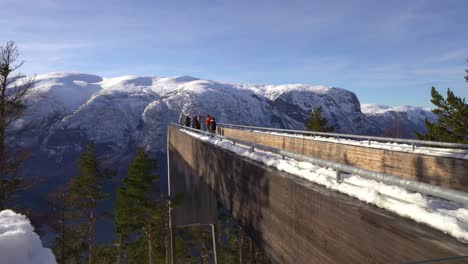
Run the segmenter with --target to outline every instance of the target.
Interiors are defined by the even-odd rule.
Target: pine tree
[[[467,68],[465,71],[467,74],[464,78],[465,78],[466,82],[468,82],[468,70]],[[467,61],[468,63],[468,58]]]
[[[34,83],[34,78],[28,78],[20,73],[15,73],[23,64],[23,62],[17,62],[19,56],[19,52],[14,42],[9,41],[5,46],[0,46],[0,211],[7,207],[6,203],[11,202],[16,192],[20,189],[22,181],[15,173],[21,164],[25,161],[28,156],[29,152],[23,148],[13,147],[10,145],[15,142],[15,138],[30,128],[30,124],[24,124],[19,128],[13,129],[15,122],[19,120],[23,115],[26,109],[25,98]],[[7,206],[11,208],[11,203]]]
[[[130,166],[127,177],[123,179],[123,186],[117,190],[115,205],[115,221],[116,231],[121,249],[119,253],[119,257],[123,250],[132,256],[135,252],[141,254],[142,238],[146,241],[146,256],[137,257],[142,263],[144,258],[151,264],[156,260],[163,261],[165,256],[164,247],[165,228],[167,220],[166,214],[167,210],[163,202],[159,201],[156,195],[155,182],[159,177],[152,172],[157,168],[156,162],[148,157],[146,153],[139,148],[136,158]]]
[[[79,159],[79,174],[71,180],[70,187],[66,198],[66,204],[67,210],[65,219],[68,223],[66,227],[67,232],[64,238],[68,241],[72,238],[76,241],[74,249],[83,250],[83,245],[87,247],[88,263],[94,263],[94,250],[95,246],[94,239],[94,229],[97,216],[96,211],[98,202],[108,197],[108,194],[102,190],[104,182],[111,177],[111,173],[101,170],[97,158],[93,152],[94,148],[93,143],[89,143]]]
[[[310,131],[323,132],[333,132],[335,127],[331,126],[327,126],[328,122],[326,118],[322,117],[322,108],[320,107],[311,111],[310,116],[305,125],[306,129]]]
[[[71,225],[73,217],[76,213],[72,211],[67,211],[67,204],[65,195],[69,190],[69,184],[67,185],[61,186],[52,192],[48,194],[47,200],[48,200],[50,207],[49,211],[45,214],[47,218],[46,222],[56,233],[53,250],[57,260],[57,263],[82,263],[82,255],[86,250],[86,235],[87,229],[85,225]]]
[[[427,133],[422,135],[416,132],[416,136],[420,139],[434,141],[438,141],[458,143],[468,143],[468,104],[466,103],[464,98],[456,96],[449,88],[447,91],[447,95],[445,99],[434,87],[431,88],[431,102],[437,107],[431,111],[439,118],[436,123],[430,123],[426,118],[425,122]],[[465,78],[468,83],[468,74]],[[468,70],[466,70],[467,74]]]
[[[218,219],[219,221],[219,243],[218,254],[220,263],[254,263],[264,264],[271,263],[260,248],[256,245],[239,224],[228,212],[220,212]]]
[[[104,245],[97,245],[95,249],[95,254],[94,259],[95,263],[109,263],[109,264],[113,263],[117,263],[118,259],[117,258],[117,250],[115,246],[110,244],[106,244]]]

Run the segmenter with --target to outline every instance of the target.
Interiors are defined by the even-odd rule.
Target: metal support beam
[[[216,232],[216,228],[215,224],[211,224],[210,226],[211,226],[212,239],[213,247],[213,256],[214,264],[218,264],[217,246]]]
[[[175,226],[173,226],[173,216],[172,209],[169,201],[169,228],[170,232],[171,254],[171,264],[176,264],[176,246],[175,239],[176,241],[175,232]]]

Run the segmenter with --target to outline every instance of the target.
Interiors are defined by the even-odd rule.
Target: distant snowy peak
[[[395,107],[383,105],[371,104],[362,104],[361,107],[362,111],[367,117],[367,119],[377,125],[382,131],[384,136],[395,137],[411,138],[415,137],[415,132],[423,132],[426,130],[425,121],[435,122],[437,119],[430,109],[420,107],[408,106],[401,106]]]
[[[99,92],[103,88],[98,84],[104,79],[95,75],[76,73],[56,73],[58,72],[35,76],[34,85],[26,97],[28,106],[26,119],[36,120],[35,121],[47,119],[51,116],[64,116],[72,113],[85,103],[95,94]]]
[[[394,107],[395,111],[432,111],[428,108],[418,107],[408,105],[404,105],[402,106]]]
[[[35,77],[35,82],[30,94],[30,99],[42,99],[47,98],[50,100],[54,100],[54,103],[60,104],[65,107],[71,109],[75,109],[88,100],[89,97],[102,89],[97,83],[101,82],[102,78],[98,76],[86,74],[66,73],[51,73],[49,74],[39,75]]]
[[[361,110],[364,114],[369,115],[380,115],[385,114],[385,113],[390,111],[399,112],[431,112],[431,110],[427,108],[418,107],[406,105],[402,106],[398,106],[396,107],[384,105],[374,104],[361,104]]]
[[[274,100],[281,95],[285,93],[296,92],[311,92],[317,95],[323,95],[331,93],[340,93],[344,91],[346,93],[351,93],[343,89],[325,86],[323,85],[294,84],[274,85],[263,85],[243,84],[239,84],[240,87],[254,91],[255,93],[263,95],[271,100]]]
[[[378,114],[382,114],[393,109],[393,107],[384,105],[372,104],[361,104],[361,111],[365,114],[369,115]]]
[[[66,82],[75,81],[82,81],[88,83],[97,83],[103,81],[102,77],[100,77],[96,75],[81,73],[71,72],[53,72],[49,73],[40,75],[37,75],[35,79],[37,81],[46,80],[57,79]]]
[[[411,120],[415,121],[417,123],[422,123],[426,119],[432,122],[436,120],[436,116],[432,112],[430,109],[426,108],[411,106],[407,105],[394,107],[382,105],[372,104],[362,104],[361,107],[363,113],[369,116],[383,116],[392,117],[396,116],[405,118]]]

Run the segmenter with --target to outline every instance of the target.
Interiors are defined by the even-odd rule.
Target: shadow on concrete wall
[[[262,246],[261,232],[263,217],[263,213],[262,208],[268,208],[268,203],[270,194],[269,181],[264,170],[253,164],[244,160],[233,153],[208,144],[200,141],[194,141],[193,146],[193,153],[195,160],[195,165],[194,169],[200,173],[206,182],[216,194],[218,199],[231,213],[239,222],[253,240],[260,246]]]
[[[436,163],[437,167],[444,168],[449,168],[449,171],[455,171],[456,173],[449,175],[442,175],[443,179],[448,177],[446,185],[449,186],[454,186],[454,188],[463,191],[468,191],[468,161],[461,159],[437,159]]]
[[[196,173],[192,168],[177,151],[170,147],[169,157],[170,157],[171,196],[177,197],[177,204],[174,209],[174,214],[173,219],[175,226],[184,226],[196,224],[214,224],[217,220],[217,200],[209,185],[205,183],[204,178]]]

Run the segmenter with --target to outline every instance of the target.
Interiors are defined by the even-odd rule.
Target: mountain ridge
[[[192,116],[210,114],[217,118],[218,122],[293,129],[304,129],[304,123],[312,109],[322,107],[324,116],[329,120],[329,124],[335,126],[336,132],[371,135],[383,135],[395,119],[402,120],[401,124],[406,132],[400,136],[410,137],[413,130],[421,132],[424,128],[423,123],[425,118],[434,120],[433,114],[425,109],[414,107],[374,107],[374,112],[370,105],[363,104],[363,111],[357,95],[342,88],[301,84],[265,85],[223,83],[189,76],[169,77],[131,75],[107,78],[91,74],[55,72],[36,76],[36,85],[28,96],[27,101],[30,107],[24,118],[14,125],[18,128],[31,121],[36,121],[40,125],[27,133],[15,144],[33,146],[33,156],[46,156],[59,162],[64,162],[64,156],[76,156],[88,141],[92,141],[97,145],[101,155],[111,163],[129,155],[138,146],[152,153],[164,152],[166,141],[166,128],[172,122],[177,122],[180,114]]]

